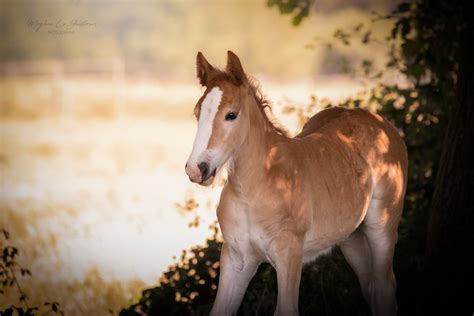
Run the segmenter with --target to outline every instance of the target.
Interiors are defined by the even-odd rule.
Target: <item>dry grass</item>
[[[183,170],[194,136],[196,124],[191,114],[193,106],[202,93],[198,85],[129,81],[120,86],[110,80],[93,78],[65,78],[60,82],[52,82],[47,78],[2,78],[0,82],[1,93],[0,108],[1,145],[0,150],[0,228],[7,226],[22,254],[22,263],[32,271],[34,279],[21,281],[34,302],[56,300],[64,306],[68,315],[90,314],[107,315],[106,307],[118,309],[145,284],[154,284],[161,273],[183,249],[202,242],[209,233],[206,227],[215,220],[215,206],[218,199],[219,187],[210,190],[198,189],[189,182]],[[289,87],[282,85],[262,85],[270,98],[277,101],[287,91],[287,98],[303,105],[311,87],[307,84]],[[178,212],[175,204],[193,197],[199,205],[195,212]],[[189,229],[188,223],[195,220],[198,214],[200,227]],[[280,103],[276,102],[275,111],[279,118]],[[330,86],[342,85],[336,80]],[[91,279],[91,270],[98,276]],[[141,286],[129,286],[131,282]]]

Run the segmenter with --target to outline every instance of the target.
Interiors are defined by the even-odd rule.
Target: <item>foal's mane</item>
[[[261,90],[259,82],[253,77],[249,75],[246,75],[246,78],[252,93],[260,111],[264,119],[273,131],[282,136],[289,137],[288,131],[283,127],[274,119],[273,115],[271,102],[267,100]],[[223,80],[227,80],[238,84],[233,76],[228,72],[224,70],[220,69],[214,69],[215,73],[213,80],[216,82]]]
[[[276,133],[280,135],[288,137],[288,132],[277,122],[275,120],[273,116],[272,107],[271,103],[265,97],[261,90],[259,82],[254,78],[248,75],[247,76],[247,80],[248,82],[260,111],[262,114],[265,120]]]

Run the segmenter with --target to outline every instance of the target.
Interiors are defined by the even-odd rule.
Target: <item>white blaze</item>
[[[198,123],[198,129],[191,154],[188,162],[193,165],[199,163],[198,159],[204,152],[207,148],[210,138],[212,134],[213,122],[219,106],[221,102],[223,92],[220,88],[214,87],[206,96],[204,100],[202,101],[200,115]]]

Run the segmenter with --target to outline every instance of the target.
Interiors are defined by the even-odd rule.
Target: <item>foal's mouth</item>
[[[206,186],[210,185],[213,181],[214,178],[216,174],[216,170],[218,169],[215,169],[210,173],[204,178],[203,178],[199,184],[205,186]]]

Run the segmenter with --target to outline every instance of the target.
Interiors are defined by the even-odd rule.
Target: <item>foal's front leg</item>
[[[298,315],[298,309],[299,289],[302,269],[303,247],[303,241],[301,238],[294,236],[286,236],[272,243],[271,252],[272,263],[277,273],[278,293],[277,306],[274,314],[280,316],[294,315]]]
[[[232,250],[229,244],[224,243],[222,247],[220,259],[220,274],[217,295],[211,311],[211,315],[219,316],[224,315],[236,315],[248,285],[251,279],[255,273],[258,265],[258,262],[249,256],[244,256],[240,253]]]

